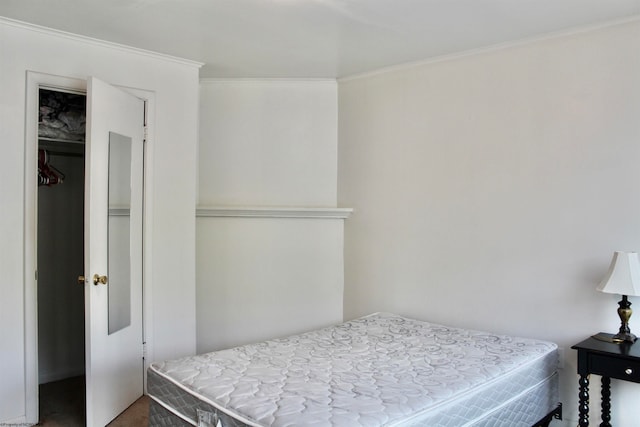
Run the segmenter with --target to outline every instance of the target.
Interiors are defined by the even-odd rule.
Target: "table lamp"
[[[637,337],[631,333],[628,323],[632,313],[631,304],[628,300],[628,295],[635,296],[640,295],[640,261],[636,252],[624,252],[616,251],[614,255],[607,274],[596,289],[602,292],[622,295],[622,299],[619,303],[618,314],[621,320],[621,325],[618,333],[612,337],[612,341],[618,343],[627,342],[634,343]]]

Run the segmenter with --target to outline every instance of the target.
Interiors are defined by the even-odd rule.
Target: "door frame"
[[[26,421],[34,424],[39,421],[39,400],[37,292],[37,231],[38,187],[37,180],[39,87],[44,86],[54,89],[77,91],[87,93],[87,79],[61,76],[27,70],[26,77],[25,127],[24,157],[25,161],[24,214],[24,268],[23,277],[24,287],[25,369],[25,411]],[[152,296],[152,281],[147,279],[152,273],[152,257],[150,251],[152,236],[153,202],[152,198],[153,190],[153,152],[155,105],[155,92],[120,86],[116,86],[142,99],[145,104],[145,131],[143,200],[143,250],[142,317],[143,333],[142,340],[144,363],[143,367],[144,389],[146,394],[146,370],[153,359]]]

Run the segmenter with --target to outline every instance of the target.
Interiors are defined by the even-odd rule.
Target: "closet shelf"
[[[84,141],[77,141],[65,140],[46,138],[38,138],[39,148],[43,148],[53,154],[80,156],[84,155],[85,149],[85,145]]]
[[[354,210],[351,208],[340,208],[308,207],[241,207],[219,206],[201,206],[196,209],[196,217],[237,217],[260,218],[304,218],[327,219],[347,219]]]
[[[38,139],[40,143],[61,143],[72,144],[83,145],[86,143],[82,140],[72,140],[62,139],[43,137],[39,137]]]

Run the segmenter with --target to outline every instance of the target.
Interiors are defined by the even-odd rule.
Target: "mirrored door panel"
[[[131,317],[131,220],[135,217],[131,215],[132,185],[132,141],[130,137],[111,132],[109,132],[109,155],[108,172],[109,178],[108,201],[109,205],[108,222],[108,329],[109,335],[131,325]]]

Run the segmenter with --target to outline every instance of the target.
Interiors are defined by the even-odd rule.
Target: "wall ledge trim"
[[[353,208],[301,207],[242,207],[220,206],[200,206],[196,208],[196,217],[237,217],[260,218],[304,218],[327,219],[347,219],[353,211]]]
[[[270,77],[260,78],[240,77],[236,78],[232,77],[200,77],[200,85],[229,84],[227,83],[242,84],[306,84],[310,83],[325,84],[337,84],[337,79],[333,78],[298,78],[294,77],[290,78],[282,78]]]

